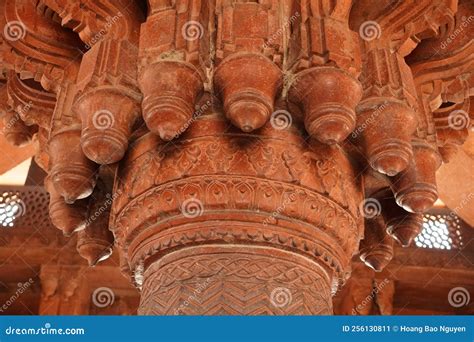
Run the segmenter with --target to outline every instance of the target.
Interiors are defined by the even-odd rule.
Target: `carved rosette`
[[[269,124],[263,127],[260,135],[246,135],[236,130],[223,134],[227,122],[214,114],[198,119],[177,144],[164,144],[150,133],[138,140],[119,172],[120,181],[116,184],[115,193],[121,194],[114,202],[113,229],[120,246],[126,253],[130,269],[134,275],[136,284],[145,290],[141,309],[143,313],[169,312],[176,309],[177,302],[170,302],[167,308],[153,308],[150,303],[161,300],[160,290],[154,286],[165,270],[160,267],[162,259],[177,251],[188,256],[199,245],[204,256],[219,248],[235,248],[229,263],[254,250],[258,251],[247,262],[264,263],[285,250],[291,262],[284,262],[286,268],[302,270],[300,262],[310,263],[316,266],[313,271],[315,277],[328,294],[343,283],[361,234],[359,230],[357,204],[361,197],[360,188],[352,181],[356,176],[342,151],[316,143],[311,147],[305,145],[299,134],[275,130]],[[271,286],[279,285],[270,279],[262,280],[249,274],[249,280],[260,284],[262,296],[266,294]],[[231,282],[234,276],[232,271],[215,274],[219,279]],[[327,304],[323,307],[316,307],[315,311],[328,312],[329,296],[318,298]],[[253,310],[250,301],[237,312],[241,314]],[[196,282],[207,274],[195,272],[190,282]],[[172,264],[187,263],[186,257]],[[296,293],[303,295],[306,290],[301,287]],[[204,311],[186,311],[190,313],[211,313]],[[266,304],[269,312],[276,312]]]

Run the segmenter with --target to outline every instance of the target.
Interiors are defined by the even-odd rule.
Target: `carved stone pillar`
[[[200,1],[196,0],[7,0],[0,4],[0,83],[8,83],[0,93],[0,107],[5,125],[2,133],[16,146],[37,138],[39,149],[35,159],[48,174],[45,184],[50,194],[51,221],[68,236],[77,233],[77,250],[93,266],[114,252],[120,253],[120,269],[142,292],[140,314],[331,314],[331,297],[351,275],[351,260],[357,254],[370,267],[380,272],[392,259],[394,240],[407,247],[420,231],[422,215],[437,199],[436,170],[465,139],[471,126],[473,27],[465,24],[471,17],[472,7],[465,1],[437,0],[401,1],[369,6],[367,1],[333,0]],[[46,300],[57,290],[54,283],[47,286]],[[442,46],[456,32],[456,38],[448,48]]]
[[[165,144],[150,133],[137,141],[120,169],[115,193],[120,194],[114,202],[113,231],[128,260],[135,282],[143,291],[140,312],[146,314],[171,314],[179,312],[190,314],[212,314],[217,313],[240,314],[273,313],[331,314],[331,293],[343,283],[360,236],[357,207],[361,194],[353,169],[342,151],[314,142],[311,146],[305,143],[298,130],[278,131],[268,124],[258,134],[248,135],[234,129],[224,134],[226,122],[221,111],[214,109],[196,121],[177,144]],[[235,293],[240,293],[243,297],[236,300]],[[200,294],[194,294],[194,288],[199,289]],[[287,297],[288,303],[280,302]]]

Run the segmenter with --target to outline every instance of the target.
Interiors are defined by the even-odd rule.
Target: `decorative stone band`
[[[225,175],[246,176],[278,181],[287,184],[291,193],[293,185],[297,185],[316,193],[323,194],[351,213],[355,217],[359,217],[359,205],[362,199],[358,177],[343,150],[337,147],[332,148],[316,141],[310,146],[296,130],[275,130],[269,122],[255,134],[244,134],[235,128],[230,128],[222,114],[195,117],[191,125],[180,140],[171,144],[165,143],[152,134],[147,134],[133,143],[130,150],[120,166],[115,185],[115,192],[120,195],[114,201],[114,214],[120,213],[131,201],[154,187],[192,176],[207,176],[212,177]]]
[[[144,315],[217,315],[221,314],[246,315],[272,314],[281,315],[325,315],[332,314],[332,307],[330,285],[330,276],[327,271],[314,261],[294,253],[274,249],[270,247],[216,245],[217,246],[201,246],[189,248],[168,254],[152,265],[145,271],[139,314]]]
[[[174,250],[205,243],[209,244],[258,245],[290,250],[315,260],[319,260],[336,273],[335,281],[339,286],[345,279],[345,272],[349,271],[350,260],[358,241],[358,230],[356,221],[349,212],[330,199],[320,194],[302,187],[253,177],[214,176],[192,177],[153,188],[132,201],[117,215],[114,226],[114,232],[120,244],[127,252],[130,265],[133,272],[142,264],[148,265],[155,258]],[[197,205],[194,211],[185,208],[185,203],[191,200]]]
[[[326,267],[336,288],[343,283],[350,269],[350,261],[357,249],[359,240],[362,235],[358,205],[362,197],[355,173],[343,150],[316,142],[307,145],[297,129],[285,131],[275,130],[269,122],[255,134],[245,134],[236,128],[230,129],[221,112],[195,117],[193,124],[177,143],[166,143],[148,134],[134,141],[129,152],[118,169],[114,191],[116,195],[112,210],[112,229],[138,286],[143,280],[143,272],[155,262],[170,253],[200,245],[233,245],[245,250],[249,246],[290,251]]]

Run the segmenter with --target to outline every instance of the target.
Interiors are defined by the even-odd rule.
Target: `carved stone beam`
[[[293,15],[300,14],[292,24],[288,67],[295,73],[289,89],[289,100],[299,105],[303,110],[306,130],[313,137],[326,144],[333,144],[342,142],[354,130],[356,121],[355,108],[361,99],[362,91],[361,85],[357,79],[360,73],[360,52],[358,44],[357,34],[349,29],[349,14],[353,1],[343,1],[333,2],[325,0],[302,0]]]
[[[43,8],[47,6],[60,16],[62,25],[71,29],[76,32],[84,43],[87,50],[106,37],[118,40],[129,40],[136,43],[139,38],[139,29],[137,29],[137,23],[143,19],[140,10],[136,1],[130,0],[81,0],[77,1],[65,0],[40,0],[38,7]]]
[[[423,41],[409,57],[408,61],[411,67],[418,90],[419,106],[423,111],[424,115],[418,126],[417,136],[435,143],[442,147],[449,135],[459,143],[463,143],[459,139],[463,135],[462,131],[468,130],[470,126],[469,109],[470,98],[474,93],[474,83],[472,79],[472,71],[474,67],[474,19],[472,6],[466,1],[460,1],[459,10],[455,19],[455,26],[436,39]],[[441,151],[449,160],[450,151]],[[448,149],[455,149],[455,144],[450,144]]]
[[[36,81],[41,82],[44,88],[50,91],[57,92],[61,81],[65,78],[74,79],[77,72],[78,62],[81,56],[81,51],[77,49],[81,42],[74,34],[63,29],[51,16],[50,12],[44,13],[36,2],[27,0],[7,0],[5,4],[5,25],[2,30],[4,42],[6,46],[3,52],[3,60],[7,68],[19,74],[21,79],[32,78]]]
[[[212,1],[179,0],[177,1],[150,1],[149,14],[147,20],[141,27],[140,46],[139,85],[144,97],[142,105],[143,117],[150,131],[158,135],[164,140],[170,140],[175,138],[183,132],[189,121],[193,116],[195,103],[198,96],[204,89],[205,69],[209,64],[209,46],[210,38],[208,30]],[[200,58],[201,53],[205,58]]]

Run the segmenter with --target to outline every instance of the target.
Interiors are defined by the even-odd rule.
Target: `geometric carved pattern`
[[[246,249],[249,253],[239,252],[235,249],[226,250],[218,248],[219,253],[212,253],[209,249],[202,254],[193,250],[186,251],[187,257],[179,258],[168,263],[166,259],[153,265],[146,273],[139,314],[154,315],[229,315],[303,315],[314,314],[325,315],[332,314],[332,303],[328,276],[315,264],[309,264],[303,260],[296,261],[293,255],[266,256],[257,254],[259,250]]]
[[[353,244],[357,226],[353,217],[331,200],[315,192],[293,186],[293,193],[289,186],[284,183],[267,181],[263,179],[244,177],[215,176],[189,178],[185,181],[170,182],[163,186],[157,187],[143,194],[129,203],[117,217],[114,229],[117,233],[117,239],[126,246],[133,245],[129,252],[132,256],[130,260],[132,268],[142,261],[144,257],[157,252],[182,246],[199,244],[204,242],[215,243],[222,240],[242,240],[258,244],[270,244],[284,248],[290,248],[320,259],[330,267],[339,272],[349,264],[350,259],[344,256],[350,251]],[[204,214],[215,221],[240,222],[231,229],[227,226],[214,225],[192,226],[188,220],[181,230],[179,223],[182,219],[181,204],[189,194],[189,189],[193,189],[196,198],[202,201]],[[239,218],[233,221],[229,212],[223,213],[218,209],[224,207],[228,210],[246,213],[246,219],[253,222],[249,225],[244,223],[245,219]],[[274,212],[279,212],[278,218],[282,221],[277,225],[275,219],[271,219]],[[163,228],[171,224],[175,226],[172,232]],[[294,197],[292,201],[284,199],[286,193]],[[155,233],[151,240],[147,239],[151,231]],[[334,230],[336,226],[341,228],[336,235]],[[281,229],[277,226],[287,226],[289,230]],[[156,213],[156,217],[143,214]]]

